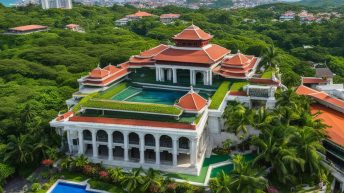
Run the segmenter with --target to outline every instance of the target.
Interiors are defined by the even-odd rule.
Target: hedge
[[[243,87],[249,84],[247,83],[249,82],[237,82],[235,83],[231,86],[230,91],[242,91]]]
[[[209,107],[211,109],[218,109],[220,106],[227,93],[229,89],[230,81],[223,81],[215,93],[212,97],[212,101]]]
[[[98,93],[93,93],[91,94],[90,94],[81,99],[79,103],[74,106],[73,111],[75,113],[76,113],[81,109],[81,105],[82,106],[86,103],[91,99],[98,95]]]
[[[266,78],[271,79],[274,71],[276,70],[271,67],[270,67],[262,74],[261,78]]]
[[[98,96],[98,98],[105,99],[110,99],[114,96],[128,87],[128,83],[126,82],[122,83],[120,83],[120,84],[111,88],[107,90],[103,93]]]
[[[92,108],[111,109],[115,110],[130,111],[142,112],[153,113],[158,113],[172,115],[180,115],[182,112],[182,110],[174,106],[158,104],[137,103],[126,102],[122,101],[106,101],[94,100],[90,100],[81,106],[88,108],[86,107]]]

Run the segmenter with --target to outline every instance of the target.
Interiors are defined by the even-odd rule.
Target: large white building
[[[55,8],[72,9],[72,0],[40,0],[42,8],[45,9]]]
[[[274,108],[274,92],[280,84],[278,80],[270,79],[252,78],[260,59],[254,56],[247,56],[241,53],[231,54],[230,50],[209,42],[214,37],[196,26],[192,25],[174,36],[175,45],[160,45],[130,58],[128,62],[116,66],[110,65],[103,68],[97,67],[88,75],[79,79],[80,88],[67,103],[71,110],[59,116],[50,123],[64,137],[67,150],[71,155],[85,155],[93,162],[101,162],[107,166],[120,166],[126,168],[140,167],[147,168],[153,168],[169,172],[174,172],[198,175],[202,166],[204,158],[210,155],[212,148],[220,144],[227,136],[239,141],[235,135],[230,136],[224,132],[224,128],[222,115],[228,101],[234,100],[242,102],[251,107],[258,101],[269,108]],[[233,93],[224,92],[221,104],[214,109],[209,109],[210,97],[224,80],[247,81],[248,85],[241,91]],[[249,133],[256,134],[252,128]]]

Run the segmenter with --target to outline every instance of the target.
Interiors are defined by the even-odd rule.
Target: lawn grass
[[[214,95],[213,95],[211,99],[212,99],[211,104],[209,106],[210,109],[218,109],[220,106],[227,93],[229,89],[230,82],[229,81],[225,81],[221,83],[221,84],[218,88]]]
[[[102,101],[98,100],[94,99],[96,100],[89,100],[83,104],[83,107],[105,109],[110,109],[122,111],[142,112],[151,113],[157,113],[169,115],[174,115],[176,116],[181,114],[182,110],[179,108],[175,106],[159,104],[138,103],[121,101]]]
[[[87,182],[90,184],[90,185],[92,189],[104,190],[112,193],[124,193],[124,190],[123,192],[122,188],[112,185],[112,184],[100,181],[98,180],[92,179]]]
[[[267,69],[266,70],[262,75],[261,78],[264,78],[271,79],[274,71],[275,71],[275,69],[271,67],[270,67]]]
[[[127,82],[123,82],[118,85],[116,85],[112,87],[101,93],[100,94],[98,97],[98,98],[103,99],[110,99],[117,94],[127,88],[129,84]]]
[[[230,89],[230,91],[242,91],[244,86],[248,85],[249,83],[245,81],[246,82],[237,82],[233,83]]]
[[[207,173],[209,166],[212,164],[225,161],[231,158],[227,155],[213,155],[209,158],[206,158],[203,163],[201,171],[199,176],[191,175],[187,174],[171,173],[167,174],[168,178],[169,177],[186,180],[189,181],[201,183],[204,183]]]

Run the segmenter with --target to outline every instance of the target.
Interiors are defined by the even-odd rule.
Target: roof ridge
[[[209,44],[212,46],[210,46],[206,49],[205,50],[202,46],[202,49],[212,61],[215,61],[209,54],[207,51],[207,49],[211,48],[213,45],[214,44]]]
[[[196,108],[197,111],[198,109],[198,108],[197,104],[193,95],[195,92],[194,92],[190,93],[190,94],[193,100],[193,102]]]

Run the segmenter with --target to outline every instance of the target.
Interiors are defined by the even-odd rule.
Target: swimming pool
[[[112,100],[117,100],[133,102],[153,103],[160,104],[173,105],[179,99],[188,92],[184,91],[182,91],[166,90],[162,89],[144,88],[130,87],[112,97]]]
[[[89,185],[86,183],[81,183],[71,182],[63,180],[59,180],[46,192],[49,193],[105,193],[105,191],[102,191],[90,190]]]

